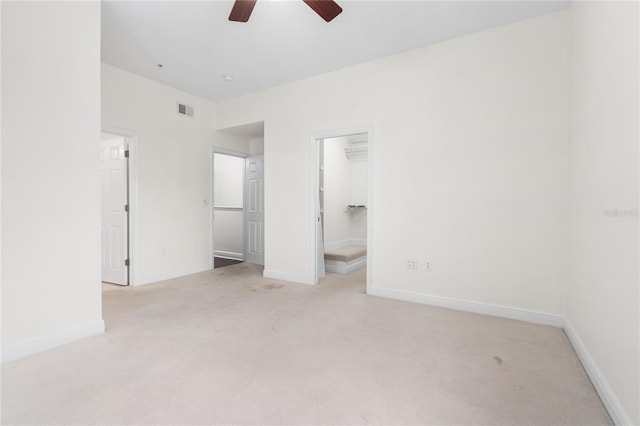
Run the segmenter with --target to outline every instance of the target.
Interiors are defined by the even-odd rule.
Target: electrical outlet
[[[432,268],[432,262],[429,260],[428,259],[425,263],[425,269],[427,272],[431,272]]]
[[[408,269],[412,269],[414,270],[418,268],[417,265],[417,261],[411,259],[407,261],[407,267]]]

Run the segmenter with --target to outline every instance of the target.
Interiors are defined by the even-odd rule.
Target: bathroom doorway
[[[133,143],[133,137],[122,134],[103,131],[100,138],[101,178],[101,280],[108,283],[126,286],[131,283],[130,270],[130,232],[131,226],[130,215],[130,196],[129,192],[130,180],[130,147]]]
[[[226,151],[214,150],[212,161],[212,198],[213,260],[214,268],[227,266],[245,261],[251,263],[264,265],[264,157],[260,155],[254,156]]]
[[[227,266],[227,265],[244,261],[244,188],[245,160],[244,156],[218,152],[213,152],[213,191],[212,202],[214,267]]]

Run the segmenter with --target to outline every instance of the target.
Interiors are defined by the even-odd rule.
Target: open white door
[[[101,167],[102,191],[102,281],[123,285],[128,285],[128,253],[127,246],[128,242],[127,165],[125,150],[125,137],[114,136],[113,138],[101,140]]]
[[[246,216],[246,253],[245,260],[246,262],[264,265],[264,156],[255,156],[246,159],[246,208],[245,212]]]

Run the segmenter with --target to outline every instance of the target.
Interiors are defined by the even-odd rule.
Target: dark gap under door
[[[218,268],[232,265],[237,264],[243,262],[240,260],[230,259],[218,257],[214,257],[214,269]]]

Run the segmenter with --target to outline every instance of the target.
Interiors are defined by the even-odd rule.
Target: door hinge
[[[129,150],[125,150],[124,153],[124,155],[127,159],[129,156],[129,152],[130,152]]]
[[[125,205],[124,208],[125,212],[129,212],[129,205]]]
[[[129,266],[129,259],[125,259],[124,264],[125,266]]]

